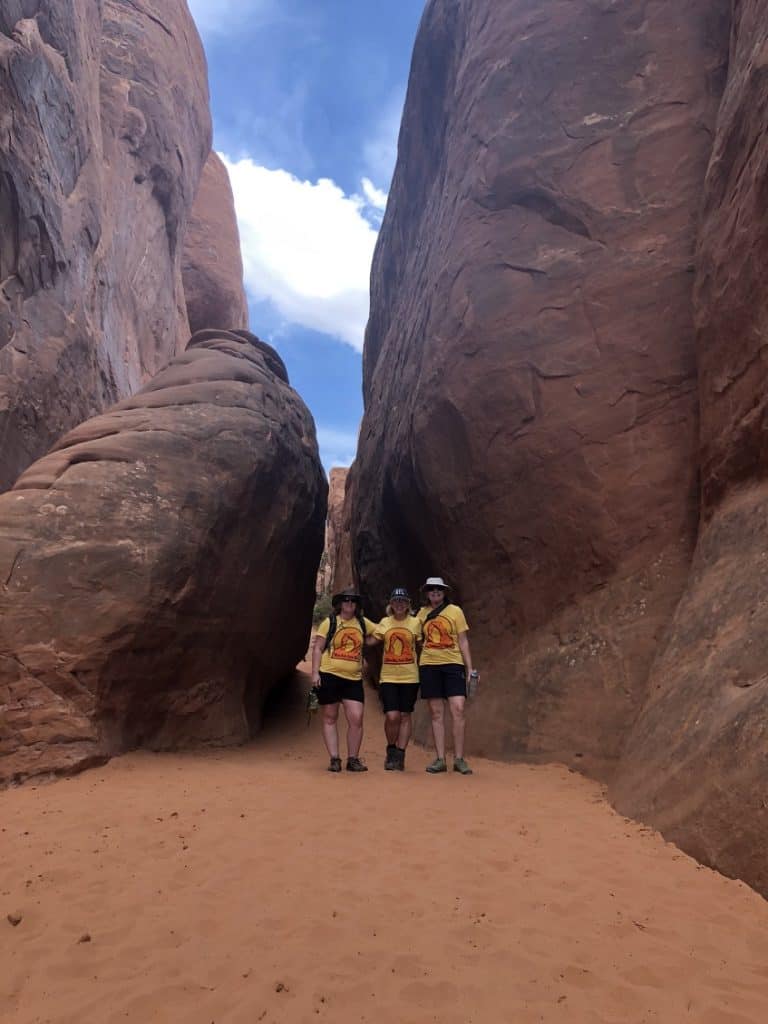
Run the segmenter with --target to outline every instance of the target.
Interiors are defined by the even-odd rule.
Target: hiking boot
[[[397,769],[398,749],[396,745],[392,744],[387,745],[384,769],[389,771]]]
[[[349,756],[346,765],[346,770],[350,772],[368,772],[368,767],[357,757]]]
[[[444,758],[437,757],[434,761],[427,766],[425,770],[427,773],[434,774],[443,773],[447,771],[447,766]]]
[[[405,771],[405,757],[406,753],[405,749],[396,748],[396,762],[394,766],[396,770],[401,771]]]
[[[454,758],[453,770],[462,774],[463,775],[470,775],[474,773],[466,761],[463,757]]]
[[[341,772],[342,768],[342,762],[340,757],[331,757],[330,760],[329,765],[327,770],[331,772]]]

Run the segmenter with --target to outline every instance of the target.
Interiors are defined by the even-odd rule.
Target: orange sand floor
[[[72,779],[0,792],[0,1020],[7,1022],[246,1024],[286,1022],[492,1024],[496,1022],[762,1024],[768,1019],[768,904],[745,886],[700,867],[648,829],[627,821],[608,807],[599,787],[557,766],[532,768],[474,760],[474,777],[425,775],[426,751],[410,751],[406,774],[383,772],[381,719],[370,705],[363,752],[372,767],[366,775],[328,775],[317,721],[307,730],[298,715],[250,748],[198,755],[132,754]],[[14,927],[5,914],[23,916]]]

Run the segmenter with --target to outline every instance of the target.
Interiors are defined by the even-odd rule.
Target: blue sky
[[[346,465],[353,459],[361,411],[361,352],[367,312],[370,262],[396,156],[396,143],[413,43],[424,0],[389,0],[385,3],[349,0],[188,0],[208,56],[215,147],[229,166],[239,221],[252,330],[277,348],[287,364],[292,383],[314,414],[324,465]]]

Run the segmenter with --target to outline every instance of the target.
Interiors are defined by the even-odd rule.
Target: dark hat
[[[392,590],[389,600],[391,601],[396,600],[401,600],[410,601],[410,596],[406,588],[402,587],[397,587]]]
[[[353,600],[359,605],[361,601],[360,595],[355,592],[351,587],[339,593],[332,596],[332,603],[333,606],[340,604],[345,600]]]

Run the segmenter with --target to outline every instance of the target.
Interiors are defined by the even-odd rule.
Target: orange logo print
[[[385,664],[412,664],[414,659],[412,635],[409,630],[395,628],[388,631],[386,636],[383,660]]]
[[[362,644],[362,634],[358,628],[348,627],[343,627],[338,629],[333,638],[333,650],[332,657],[336,659],[355,662],[361,660]]]
[[[431,649],[449,649],[455,647],[455,643],[450,630],[450,623],[444,616],[437,616],[436,618],[425,623],[425,647]]]

